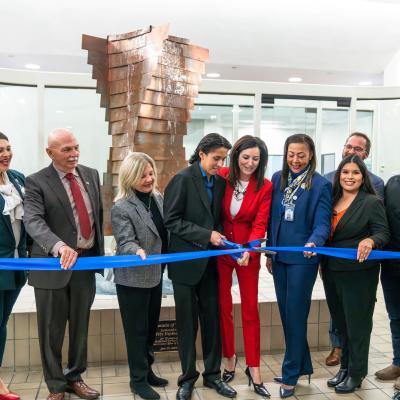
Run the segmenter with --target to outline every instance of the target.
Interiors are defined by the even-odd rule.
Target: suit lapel
[[[224,199],[223,205],[225,214],[229,219],[233,219],[232,218],[230,211],[230,205],[232,200],[233,194],[233,188],[230,184],[228,180],[227,179],[226,183]]]
[[[160,194],[157,193],[153,195],[153,198],[155,201],[159,211],[162,218],[163,220],[164,218],[163,211],[163,207],[162,198]]]
[[[361,191],[359,191],[359,192],[346,211],[338,223],[336,227],[334,235],[344,229],[346,225],[350,222],[353,215],[356,210],[361,206],[363,202],[361,201],[363,200],[365,196],[365,192]]]
[[[23,187],[23,182],[19,182],[19,180],[10,173],[8,173],[8,177],[10,181],[16,189],[23,200],[24,198],[24,194],[22,191],[21,187]]]
[[[3,215],[3,211],[5,206],[5,201],[2,195],[0,195],[0,214],[1,212],[0,218],[3,218],[8,229],[10,234],[14,237],[14,234],[12,228],[10,217],[9,215]]]
[[[23,187],[23,182],[18,182],[20,181],[16,178],[14,176],[10,171],[7,171],[7,175],[10,182],[16,189],[23,200],[24,199],[24,195],[21,189],[22,185]],[[12,227],[11,221],[9,215],[6,216],[4,215],[1,216],[4,218],[6,225],[10,232],[10,233],[14,238],[14,233]],[[0,194],[0,213],[2,214],[3,210],[4,210],[5,202],[4,198]],[[24,227],[23,223],[22,225],[21,223],[21,235],[22,235]]]
[[[72,209],[71,204],[69,200],[68,195],[58,174],[53,165],[51,164],[47,169],[46,173],[48,180],[48,185],[58,199],[62,205],[62,208],[66,215],[72,226],[76,228],[76,224],[74,218]]]
[[[199,195],[200,198],[207,211],[212,215],[211,207],[204,181],[204,178],[201,173],[198,163],[196,163],[192,165],[193,171],[193,180],[197,188]],[[216,188],[217,180],[215,180],[214,185],[214,196],[216,192]]]
[[[251,178],[248,185],[241,205],[239,211],[234,218],[235,219],[241,215],[244,211],[248,209],[253,201],[254,201],[255,197],[256,180],[254,176],[251,176]],[[233,196],[233,192],[232,190],[232,194]]]

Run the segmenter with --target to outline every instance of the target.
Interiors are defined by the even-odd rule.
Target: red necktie
[[[67,173],[65,176],[69,181],[72,195],[74,200],[78,216],[80,228],[82,235],[85,239],[89,239],[91,232],[91,226],[89,216],[78,182],[75,177],[72,173]]]

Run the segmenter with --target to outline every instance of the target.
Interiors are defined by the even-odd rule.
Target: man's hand
[[[61,268],[64,269],[70,269],[76,262],[78,255],[78,253],[73,249],[66,245],[64,245],[60,247],[59,251]]]
[[[223,239],[226,239],[226,237],[221,234],[220,233],[216,231],[212,231],[212,233],[210,239],[210,243],[215,246],[219,246],[223,245]]]

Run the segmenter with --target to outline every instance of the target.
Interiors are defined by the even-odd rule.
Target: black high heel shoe
[[[264,397],[268,397],[268,399],[271,395],[270,394],[262,382],[259,384],[254,383],[253,379],[251,375],[249,367],[247,366],[245,373],[247,375],[248,379],[248,385],[249,387],[252,383],[255,393]]]
[[[235,375],[235,370],[237,365],[238,359],[236,355],[235,356],[235,364],[233,372],[226,369],[224,369],[222,376],[222,380],[226,383],[227,383],[233,380]]]
[[[293,396],[294,396],[295,391],[295,387],[291,388],[293,389],[289,389],[283,388],[281,385],[279,393],[281,398],[287,398]]]

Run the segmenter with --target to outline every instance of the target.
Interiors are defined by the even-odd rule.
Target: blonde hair
[[[122,163],[120,169],[118,179],[118,192],[114,200],[115,201],[128,197],[132,194],[134,189],[138,184],[148,164],[150,164],[153,169],[154,173],[154,189],[157,185],[157,172],[155,163],[153,159],[148,155],[144,153],[140,152],[130,152],[125,158]]]

